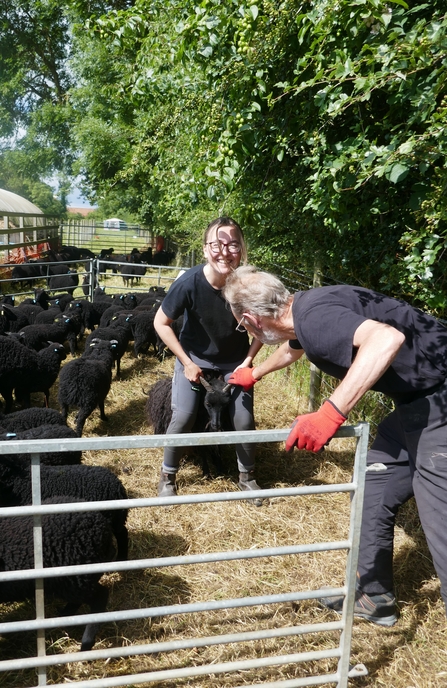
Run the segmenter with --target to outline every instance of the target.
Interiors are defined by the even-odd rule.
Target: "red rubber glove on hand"
[[[285,447],[287,451],[291,451],[295,445],[299,449],[306,449],[317,453],[333,436],[346,419],[335,406],[330,401],[326,400],[318,411],[313,413],[297,416],[287,439]]]
[[[237,385],[242,386],[244,391],[250,390],[258,380],[254,379],[252,373],[253,369],[249,367],[241,368],[234,371],[228,380],[229,383]]]

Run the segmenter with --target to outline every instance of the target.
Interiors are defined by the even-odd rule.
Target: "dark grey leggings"
[[[371,594],[392,590],[393,585],[392,560],[395,517],[400,506],[414,494],[421,522],[441,585],[441,594],[447,607],[447,383],[433,394],[399,406],[379,425],[378,434],[368,455],[368,470],[366,476],[364,510],[363,515],[358,569],[361,589]]]
[[[173,412],[171,422],[167,430],[167,434],[178,434],[190,432],[196,419],[200,400],[200,394],[192,389],[191,382],[185,377],[183,365],[177,360],[175,365],[172,388],[172,400],[171,404]],[[253,407],[253,389],[245,393],[240,386],[235,386],[232,391],[231,401],[229,407],[230,420],[235,431],[255,430]],[[256,448],[255,444],[236,444],[235,448],[236,452],[239,471],[247,472],[254,469]],[[181,459],[185,452],[185,447],[164,447],[163,470],[167,473],[176,473]],[[226,381],[230,375],[232,370],[225,373]]]

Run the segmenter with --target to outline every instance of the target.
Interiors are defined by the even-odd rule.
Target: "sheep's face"
[[[207,383],[204,401],[204,405],[209,417],[209,421],[206,428],[212,431],[222,431],[222,415],[224,410],[229,404],[231,396],[231,385],[229,385],[221,378],[214,378]]]

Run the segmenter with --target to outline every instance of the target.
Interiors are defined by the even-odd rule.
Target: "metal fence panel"
[[[36,618],[32,620],[0,623],[0,634],[35,630],[37,639],[36,657],[0,661],[0,672],[36,668],[38,686],[47,685],[47,667],[80,661],[166,652],[181,649],[230,644],[263,639],[332,631],[340,632],[339,644],[328,649],[185,667],[127,675],[112,676],[75,682],[79,688],[105,688],[223,674],[333,658],[337,660],[337,672],[256,685],[287,687],[336,684],[338,688],[346,688],[350,677],[366,675],[367,669],[361,664],[351,668],[350,657],[355,587],[368,439],[368,423],[340,428],[336,437],[356,437],[356,448],[352,481],[348,483],[318,486],[314,485],[266,490],[179,496],[171,499],[163,498],[132,499],[115,502],[87,502],[68,504],[40,504],[40,451],[69,451],[76,447],[80,449],[116,449],[181,445],[190,446],[235,443],[235,433],[193,433],[186,435],[159,435],[87,438],[60,440],[0,442],[0,454],[30,453],[33,488],[33,506],[0,508],[0,518],[10,515],[34,515],[34,526],[36,559],[34,569],[0,573],[0,582],[13,579],[36,579]],[[43,568],[41,519],[44,514],[72,511],[88,511],[124,508],[136,508],[174,504],[185,504],[254,499],[258,497],[286,497],[303,495],[334,494],[342,492],[351,493],[349,534],[345,540],[263,548],[104,563],[71,567]],[[45,618],[43,581],[50,576],[65,576],[88,571],[118,571],[202,564],[219,561],[290,555],[335,549],[347,550],[345,586],[222,600],[206,600],[202,602],[70,616]],[[45,630],[63,625],[84,625],[88,623],[157,617],[281,603],[323,598],[333,595],[345,596],[343,613],[339,621],[186,639],[84,652],[46,655]],[[262,430],[237,433],[237,442],[277,442],[286,440],[289,430]],[[57,688],[67,684],[51,684]]]

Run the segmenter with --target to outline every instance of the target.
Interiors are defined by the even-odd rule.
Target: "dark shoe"
[[[158,486],[158,497],[170,497],[177,496],[177,490],[175,482],[176,478],[176,474],[167,474],[162,471],[160,474],[160,480]]]
[[[391,627],[397,622],[398,618],[396,608],[395,596],[390,592],[382,594],[368,595],[360,591],[356,591],[354,609],[354,616],[359,617],[381,626]],[[322,605],[341,614],[345,597],[327,597],[319,600]]]
[[[239,480],[238,484],[239,488],[243,491],[252,491],[261,489],[257,483],[254,476],[254,472],[253,471],[249,472],[239,472]],[[256,506],[262,506],[265,499],[257,498],[250,501]]]

